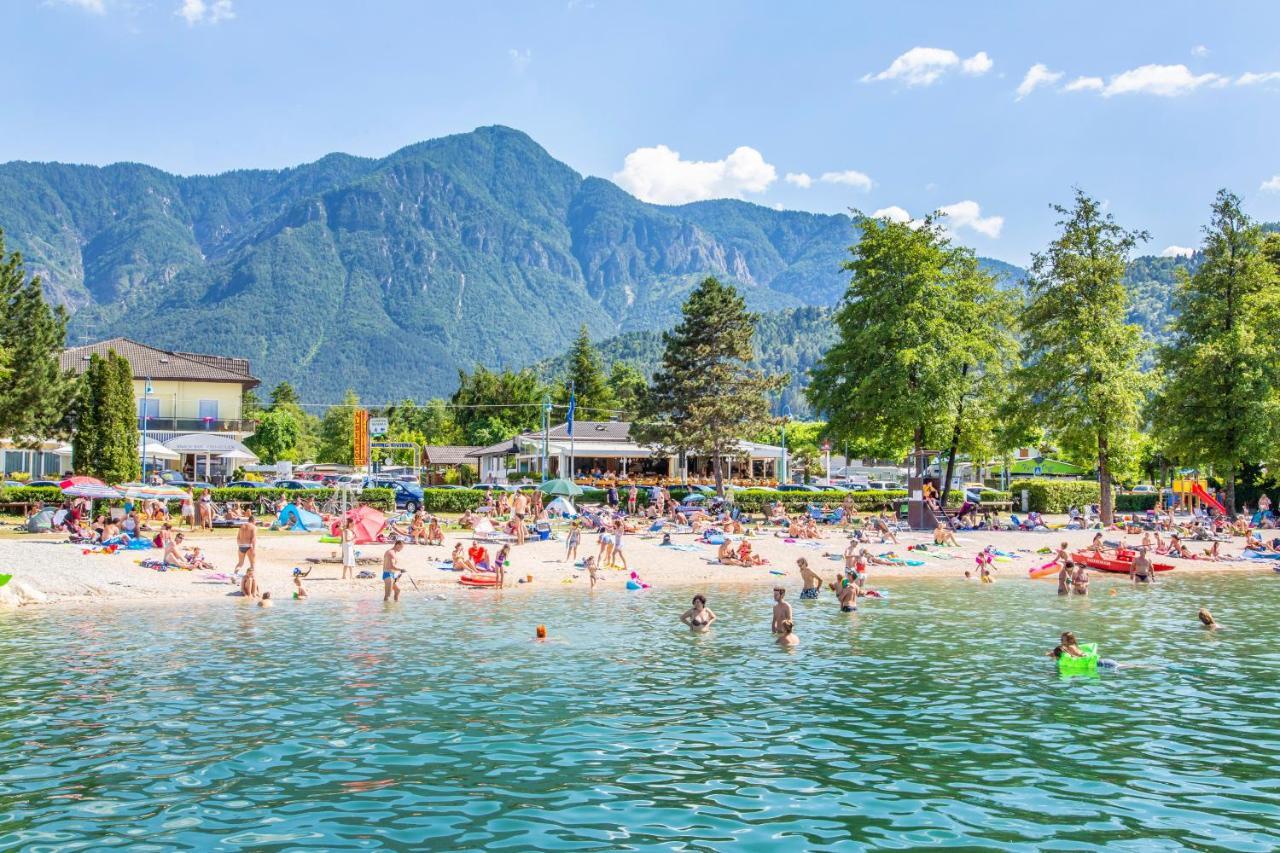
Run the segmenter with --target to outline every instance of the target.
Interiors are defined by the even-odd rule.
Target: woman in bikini
[[[680,618],[691,630],[698,632],[705,632],[718,617],[706,606],[706,599],[704,595],[698,594],[693,597],[691,608],[684,612]]]

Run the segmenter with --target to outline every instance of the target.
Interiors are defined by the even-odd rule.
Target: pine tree
[[[1138,365],[1145,346],[1140,327],[1125,323],[1127,296],[1123,280],[1129,253],[1147,234],[1123,230],[1096,200],[1077,189],[1071,209],[1054,205],[1062,232],[1043,253],[1034,254],[1028,281],[1028,301],[1020,318],[1023,337],[1022,366],[1017,375],[1023,419],[1046,426],[1062,448],[1076,457],[1096,459],[1103,523],[1112,521],[1112,475],[1115,456],[1131,451],[1147,381]]]
[[[681,323],[663,335],[664,349],[661,366],[642,405],[638,423],[633,423],[632,434],[640,441],[672,451],[679,451],[713,459],[717,492],[723,494],[724,458],[738,454],[739,439],[761,432],[770,423],[768,395],[782,390],[786,377],[770,377],[751,367],[756,317],[746,310],[744,298],[732,287],[710,277],[702,281],[683,305]]]
[[[1209,464],[1224,481],[1228,510],[1234,517],[1236,481],[1242,463],[1264,461],[1280,442],[1280,276],[1265,256],[1263,230],[1242,211],[1240,198],[1224,189],[1216,194],[1210,226],[1206,227],[1202,263],[1192,277],[1182,270],[1174,299],[1177,316],[1171,326],[1172,340],[1159,351],[1159,361],[1168,379],[1152,407],[1156,430],[1171,452],[1200,464]]]
[[[74,403],[79,384],[73,372],[60,370],[59,358],[65,346],[67,315],[63,308],[51,309],[44,297],[40,277],[28,277],[20,253],[6,253],[0,230],[0,350],[6,353],[7,370],[0,374],[0,435],[21,443],[48,438],[65,432],[65,418]]]
[[[106,357],[93,354],[82,380],[83,385],[76,414],[76,428],[73,437],[73,463],[77,473],[98,478],[109,483],[136,481],[140,475],[136,405],[131,368],[127,360],[110,350]]]
[[[567,407],[572,385],[576,409],[576,418],[582,420],[610,420],[618,404],[603,370],[599,354],[591,342],[586,325],[584,323],[570,352],[567,368],[556,389],[555,403]]]

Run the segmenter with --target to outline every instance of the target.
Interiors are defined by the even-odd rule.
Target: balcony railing
[[[253,433],[257,423],[251,419],[185,418],[170,418],[153,416],[146,418],[145,426],[142,418],[138,418],[138,429],[159,432],[191,433],[198,432],[210,432]]]

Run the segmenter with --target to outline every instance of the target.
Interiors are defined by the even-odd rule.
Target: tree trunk
[[[718,450],[713,463],[713,468],[715,479],[715,485],[717,496],[724,497],[724,460]]]
[[[1100,503],[1099,507],[1101,520],[1104,525],[1110,525],[1113,520],[1113,506],[1111,476],[1109,468],[1109,444],[1104,434],[1099,433],[1098,440],[1098,474],[1100,490]]]
[[[1236,474],[1233,468],[1227,475],[1224,489],[1225,507],[1227,511],[1227,518],[1233,521],[1236,519]]]
[[[940,492],[940,506],[946,506],[948,499],[954,472],[959,440],[961,435],[965,396],[962,392],[959,400],[956,415],[949,451],[949,455],[944,482]],[[966,363],[962,368],[961,378],[962,382],[966,379],[969,367]]]

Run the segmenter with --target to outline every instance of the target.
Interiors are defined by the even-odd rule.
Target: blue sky
[[[1051,202],[1066,202],[1074,184],[1107,201],[1120,223],[1152,232],[1144,251],[1196,246],[1214,191],[1222,185],[1238,191],[1257,218],[1280,218],[1280,2],[924,3],[612,2],[608,0],[448,4],[399,0],[6,0],[6,49],[0,55],[5,92],[0,118],[0,161],[18,159],[97,163],[133,160],[184,174],[293,165],[336,151],[379,156],[413,142],[497,122],[522,129],[581,173],[613,178],[640,196],[666,203],[731,195],[766,205],[820,211],[860,210],[911,216],[948,208],[955,236],[983,253],[1021,263],[1052,236]]]

